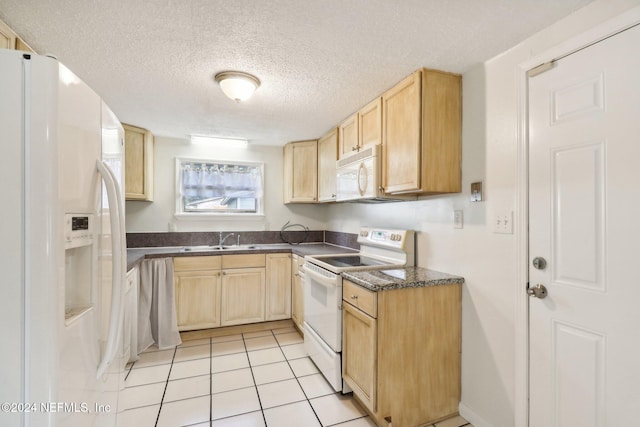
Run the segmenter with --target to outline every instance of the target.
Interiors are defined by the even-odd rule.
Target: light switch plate
[[[473,182],[475,183],[471,183],[471,201],[474,202],[478,202],[483,200],[482,187],[483,187],[482,182]]]
[[[494,217],[494,221],[493,228],[494,233],[505,234],[513,234],[513,211],[502,211],[497,213]]]
[[[462,229],[463,227],[463,211],[461,210],[454,210],[454,228],[457,229]]]

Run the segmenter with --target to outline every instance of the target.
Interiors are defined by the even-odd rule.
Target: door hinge
[[[529,70],[528,69],[527,76],[530,78],[536,76],[545,72],[553,68],[554,68],[555,61],[551,61],[539,65]]]

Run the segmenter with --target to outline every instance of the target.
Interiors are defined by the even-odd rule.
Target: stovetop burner
[[[356,267],[373,266],[386,265],[390,263],[384,262],[379,260],[364,256],[358,255],[336,255],[338,256],[325,257],[321,260],[332,266],[337,267]]]

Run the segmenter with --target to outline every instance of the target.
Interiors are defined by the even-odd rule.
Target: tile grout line
[[[209,426],[212,427],[213,423],[213,365],[213,342],[211,337],[209,337],[210,352],[209,355],[209,379],[210,387],[209,392],[210,390],[209,397]]]
[[[127,371],[127,373],[124,379],[124,381],[125,383],[131,373],[132,370],[134,365],[135,365],[135,361],[131,363],[131,365]]]
[[[159,420],[165,395],[168,387],[169,380],[173,366],[178,346],[174,347],[174,353],[171,362],[169,370],[165,384],[165,387],[160,401],[160,405],[154,426],[157,427]]]
[[[245,339],[243,333],[242,338],[243,344],[245,348],[245,355],[246,355],[253,382],[253,384],[259,402],[260,410],[265,426],[267,426],[267,423],[265,414],[257,384],[256,382],[250,357],[249,357]]]
[[[287,364],[291,370],[294,375],[294,377],[299,386],[302,391],[304,396],[319,424],[321,426],[323,425],[315,409],[311,403],[310,400],[301,384],[292,367],[289,360],[284,352],[280,343],[276,338],[277,344],[278,342],[278,347],[280,350]],[[274,336],[275,338],[275,333]]]
[[[322,427],[333,427],[353,421],[359,419],[364,419],[370,416],[367,414],[348,420],[342,421],[338,423],[324,426],[310,401],[311,400],[308,396],[301,384],[298,377],[293,370],[290,364],[290,360],[286,358],[285,354],[285,359],[290,368],[294,373],[294,377],[302,390],[305,397],[313,411],[318,421]],[[314,397],[313,399],[333,395],[340,393],[333,390],[328,394]],[[317,374],[302,375],[301,377],[305,377]],[[280,344],[278,341],[278,344],[284,356],[284,354]],[[297,343],[284,345],[286,346],[290,345],[294,345]],[[316,373],[322,375],[320,372]],[[292,360],[298,360],[297,358]]]

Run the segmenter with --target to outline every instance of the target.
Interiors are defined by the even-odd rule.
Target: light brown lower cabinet
[[[224,270],[222,278],[221,317],[221,325],[225,326],[259,322],[265,320],[265,268],[240,268],[236,269]]]
[[[297,255],[292,255],[292,310],[291,317],[299,331],[303,333],[304,311],[303,279],[301,273],[301,269],[304,262],[304,258]]]
[[[352,388],[355,396],[368,411],[378,426],[410,427],[430,424],[457,414],[460,397],[461,306],[461,288],[460,284],[390,290],[374,293],[346,280],[343,285],[343,379]]]
[[[276,320],[287,319],[291,318],[292,295],[291,254],[286,253],[266,254],[266,294],[265,296],[266,308],[265,320],[269,321]]]
[[[178,327],[179,331],[209,328],[220,326],[221,271],[221,258],[208,256],[204,257],[197,257],[188,257],[174,258],[174,273],[175,301]]]
[[[344,332],[343,337],[343,377],[363,403],[372,413],[376,411],[376,368],[377,338],[376,319],[361,311],[349,304],[344,304],[343,319]],[[346,354],[349,358],[344,358]]]
[[[266,254],[262,253],[174,257],[175,300],[179,330],[183,331],[252,323],[265,321],[291,318],[291,255],[287,253]]]

